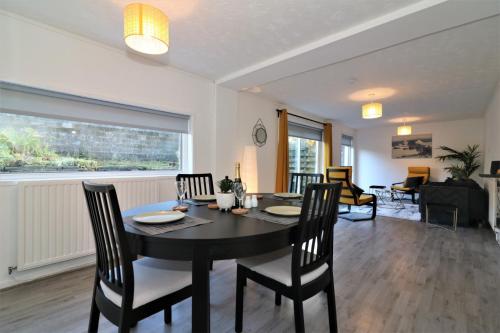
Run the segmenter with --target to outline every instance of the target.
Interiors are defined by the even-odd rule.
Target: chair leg
[[[98,327],[100,314],[100,310],[99,310],[95,301],[95,295],[92,300],[91,310],[90,315],[88,330],[88,332],[96,332],[98,331]]]
[[[243,316],[243,311],[244,291],[244,282],[246,281],[246,277],[244,275],[241,270],[241,266],[238,265],[237,270],[236,296],[236,302],[235,325],[235,332],[242,332]]]
[[[413,192],[411,193],[412,203],[415,204],[416,204],[415,195],[415,193]]]
[[[122,313],[122,317],[121,315],[118,331],[120,333],[129,333],[130,331],[130,322],[127,320],[127,316]]]
[[[276,306],[280,306],[281,304],[281,293],[280,295],[277,291],[275,294],[275,304]]]
[[[97,287],[100,280],[98,274],[96,269],[96,271],[94,280],[94,284],[92,300],[90,316],[89,321],[88,332],[97,332],[98,330],[99,319],[100,315],[100,311],[97,305],[96,300]]]
[[[172,313],[171,304],[164,309],[164,323],[167,324],[171,324],[172,320]]]
[[[373,199],[372,213],[371,220],[375,219],[377,210],[377,198],[375,195]]]
[[[214,261],[212,260],[210,260],[210,264],[209,269],[212,270],[213,270],[213,265]]]
[[[329,322],[330,332],[332,333],[336,333],[338,332],[337,321],[336,306],[335,297],[333,278],[332,276],[332,281],[330,286],[327,289],[328,310]]]
[[[294,312],[295,326],[295,330],[297,333],[301,332],[305,332],[304,317],[303,308],[303,304],[301,299],[294,299]]]

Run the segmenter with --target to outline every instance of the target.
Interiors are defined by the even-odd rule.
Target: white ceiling
[[[421,121],[432,121],[464,118],[481,115],[490,101],[492,93],[500,74],[500,18],[496,17],[470,24],[405,43],[353,59],[261,85],[262,94],[280,102],[304,110],[313,110],[316,115],[329,119],[340,119],[351,127],[358,128],[384,124],[396,118],[406,117]],[[396,90],[394,95],[382,100],[384,108],[384,117],[377,120],[364,121],[360,118],[362,102],[349,100],[348,96],[355,91],[377,87],[388,87]]]
[[[213,79],[218,79],[240,69],[254,64],[325,36],[419,1],[417,0],[253,0],[141,0],[163,10],[170,19],[170,49],[167,54],[156,58],[175,67]],[[119,48],[126,49],[123,40],[122,21],[123,9],[127,4],[138,0],[0,0],[0,8]]]
[[[238,90],[258,86],[264,96],[325,118],[337,120],[355,128],[382,125],[403,117],[412,117],[421,121],[457,119],[480,115],[488,102],[500,74],[500,0],[205,0],[141,0],[162,9],[170,18],[171,43],[169,52],[165,55],[152,57],[160,62],[213,80],[222,85]],[[131,0],[0,0],[0,8],[14,13],[127,51],[122,38],[122,10]],[[358,90],[385,87],[395,89],[396,93],[384,101],[384,118],[365,122],[360,119],[360,101],[350,101],[347,96]]]

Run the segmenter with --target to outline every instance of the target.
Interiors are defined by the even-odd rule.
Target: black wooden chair
[[[304,194],[306,186],[310,183],[324,183],[324,175],[320,173],[290,173],[290,188],[289,193],[295,193]]]
[[[176,181],[186,181],[188,187],[186,195],[186,199],[190,199],[194,196],[199,195],[203,195],[214,194],[213,178],[211,173],[201,173],[197,174],[177,174]],[[213,268],[213,260],[210,261],[210,270],[214,269]]]
[[[242,332],[244,286],[248,278],[275,291],[276,295],[275,300],[276,305],[281,305],[281,294],[293,300],[294,306],[295,328],[296,332],[305,332],[304,324],[303,301],[322,291],[327,292],[330,332],[337,332],[337,325],[334,286],[332,266],[333,236],[333,228],[337,218],[339,200],[341,188],[340,182],[330,184],[309,184],[306,189],[294,245],[284,249],[258,256],[240,259],[237,262],[236,312],[235,327],[236,332]]]
[[[97,263],[88,332],[97,332],[100,313],[119,328],[119,332],[126,332],[140,320],[163,310],[165,323],[171,323],[171,306],[191,296],[191,283],[192,279],[191,262],[171,261],[148,258],[136,259],[130,252],[116,193],[113,185],[91,184],[84,181],[83,185],[95,239]]]
[[[194,196],[199,195],[209,195],[209,194],[213,195],[214,191],[213,178],[211,173],[202,173],[198,174],[177,174],[176,181],[184,180],[187,184],[187,188],[186,199],[190,199]]]

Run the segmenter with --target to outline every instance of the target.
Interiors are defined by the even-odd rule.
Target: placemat
[[[299,219],[299,217],[284,217],[272,215],[258,209],[250,209],[248,213],[242,216],[263,220],[269,222],[285,225],[289,225],[293,224],[298,223]]]
[[[197,206],[202,206],[207,205],[211,203],[215,202],[215,200],[213,201],[199,201],[188,199],[183,200],[183,202],[190,205]]]
[[[269,199],[271,199],[279,201],[283,201],[289,203],[290,205],[297,206],[301,206],[303,201],[303,199],[301,198],[284,198],[275,196],[272,194],[267,194],[269,195],[264,195],[264,198]]]
[[[183,219],[174,222],[156,225],[148,225],[142,224],[135,222],[131,217],[124,222],[133,227],[150,235],[155,235],[173,231],[213,222],[212,220],[205,219],[201,218],[188,216],[186,215]]]

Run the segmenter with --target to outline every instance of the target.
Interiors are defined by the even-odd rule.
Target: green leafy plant
[[[469,179],[472,174],[480,167],[479,159],[481,155],[478,144],[470,146],[469,144],[463,151],[459,151],[446,146],[440,146],[440,149],[446,152],[446,154],[440,155],[435,158],[443,162],[448,161],[454,161],[458,162],[444,168],[446,170],[450,173],[453,179],[460,180]]]
[[[233,181],[227,177],[221,180],[217,183],[222,193],[226,193],[231,192],[233,184]]]

